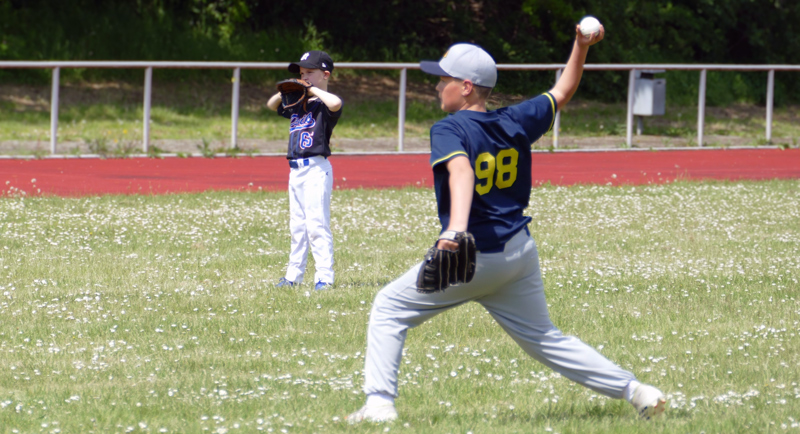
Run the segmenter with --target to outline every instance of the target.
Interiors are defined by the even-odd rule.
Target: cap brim
[[[318,69],[320,68],[316,65],[308,62],[293,62],[295,63],[291,63],[288,67],[288,70],[293,73],[299,73],[300,71],[300,67],[308,68],[309,69]]]
[[[420,61],[420,67],[422,71],[428,74],[439,76],[445,76],[450,77],[451,75],[444,71],[440,66],[438,61]]]

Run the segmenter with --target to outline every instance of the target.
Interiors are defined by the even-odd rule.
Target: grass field
[[[62,86],[59,116],[59,141],[70,145],[62,145],[60,153],[76,152],[76,144],[83,144],[90,149],[106,148],[111,151],[121,148],[120,154],[140,149],[142,137],[142,89],[140,84],[114,82],[110,83],[69,83]],[[153,91],[151,139],[189,142],[191,152],[202,146],[223,147],[231,141],[231,88],[227,80],[201,83],[155,83]],[[398,108],[397,83],[386,77],[346,77],[331,84],[331,91],[340,95],[345,100],[345,113],[334,131],[333,139],[368,139],[397,137]],[[49,148],[50,127],[49,86],[0,85],[0,142],[21,142],[40,145],[4,152],[15,154],[40,153]],[[617,138],[620,146],[626,141],[626,103],[607,104],[581,100],[579,95],[563,111],[560,134],[562,138]],[[766,108],[762,106],[738,103],[722,107],[707,107],[704,132],[707,146],[723,146],[727,141],[713,138],[733,138],[739,144],[752,146],[765,145]],[[241,91],[238,138],[242,140],[286,140],[286,120],[266,110],[264,104],[273,91],[270,86],[245,82]],[[646,118],[644,130],[645,135],[661,137],[664,144],[676,140],[690,146],[697,143],[697,105],[672,105],[667,108],[665,116]],[[432,84],[409,83],[405,135],[409,138],[428,138],[431,124],[445,116],[439,107]],[[793,147],[800,146],[800,108],[795,106],[776,107],[773,119],[772,136],[776,143]],[[494,95],[489,108],[502,107],[522,100],[522,96]],[[537,145],[548,147],[552,140],[544,139]]]
[[[310,273],[302,287],[279,291],[272,286],[282,275],[288,255],[288,199],[284,193],[216,193],[158,196],[110,196],[75,199],[5,196],[0,207],[0,432],[88,433],[93,432],[226,432],[321,433],[342,432],[519,433],[800,432],[800,181],[693,183],[637,187],[537,187],[530,198],[531,231],[539,246],[551,316],[564,333],[576,335],[643,380],[667,392],[670,406],[663,419],[649,422],[638,420],[632,407],[577,386],[528,358],[476,303],[440,315],[410,333],[400,374],[399,420],[393,424],[348,426],[342,419],[364,402],[360,390],[369,310],[376,291],[420,259],[437,232],[433,192],[427,189],[336,191],[332,206],[337,278],[333,291],[313,292]]]

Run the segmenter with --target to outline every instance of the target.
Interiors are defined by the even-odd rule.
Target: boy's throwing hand
[[[587,36],[582,34],[580,30],[580,25],[576,25],[575,31],[577,44],[582,47],[588,47],[597,43],[603,40],[605,31],[603,25],[600,25],[599,31]]]

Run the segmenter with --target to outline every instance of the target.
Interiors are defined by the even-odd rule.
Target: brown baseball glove
[[[449,286],[470,282],[474,276],[476,268],[476,244],[473,236],[468,232],[445,231],[440,235],[439,240],[444,239],[452,241],[458,244],[458,250],[448,250],[438,249],[435,244],[426,254],[417,279],[417,291],[426,294],[443,291]]]
[[[305,104],[309,97],[308,92],[308,88],[312,87],[312,84],[305,80],[292,78],[278,82],[276,86],[281,95],[281,98],[284,109],[292,109],[302,104],[305,108]]]

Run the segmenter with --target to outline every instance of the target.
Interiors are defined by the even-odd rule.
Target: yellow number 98
[[[498,152],[497,157],[487,152],[480,154],[477,158],[475,164],[475,171],[476,177],[485,182],[476,184],[476,191],[479,195],[483,195],[489,192],[495,184],[498,189],[508,188],[513,185],[517,177],[517,169],[519,154],[516,149],[510,148]],[[495,174],[495,169],[497,169],[497,177],[495,182]]]

